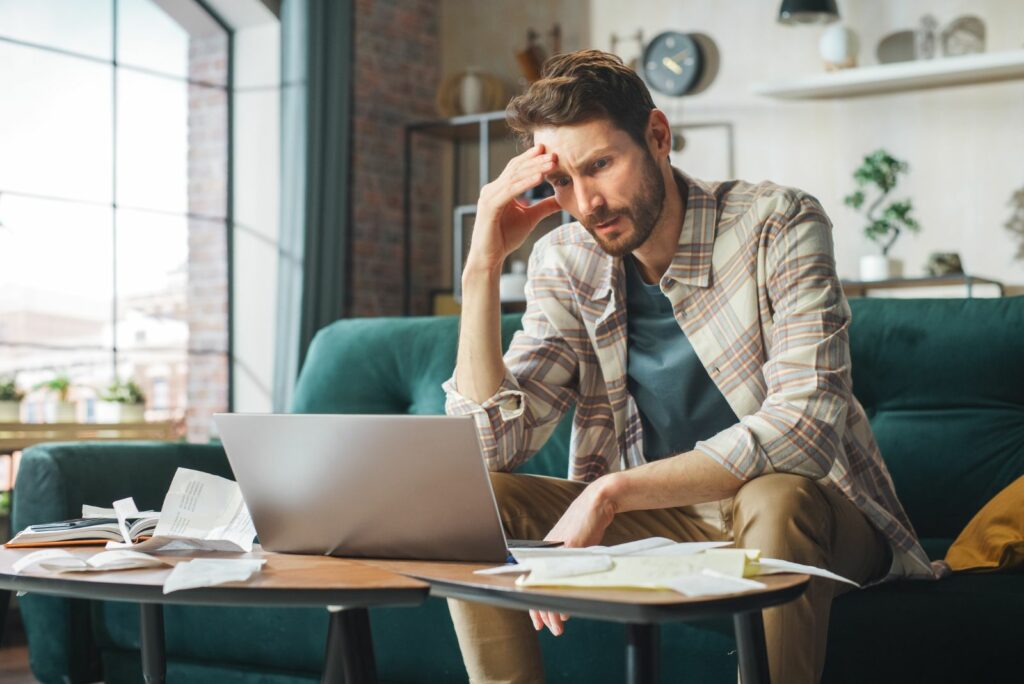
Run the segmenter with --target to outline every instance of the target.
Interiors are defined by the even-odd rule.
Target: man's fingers
[[[542,611],[542,614],[544,622],[553,635],[559,636],[564,632],[562,622],[557,613],[550,611]]]
[[[570,619],[569,615],[564,613],[560,613],[559,615],[561,620],[564,622]]]
[[[534,629],[538,631],[545,627],[540,615],[539,611],[530,609],[529,614],[532,621]]]
[[[537,222],[559,211],[561,208],[556,198],[552,196],[544,199],[524,209],[531,221]]]

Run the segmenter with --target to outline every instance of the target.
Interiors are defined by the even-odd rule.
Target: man
[[[768,183],[703,183],[669,166],[670,126],[638,76],[612,55],[590,50],[556,57],[545,65],[543,77],[508,105],[509,123],[531,147],[481,190],[472,241],[463,275],[463,309],[456,374],[446,385],[448,413],[474,415],[504,522],[512,537],[558,539],[571,548],[658,535],[684,541],[728,539],[765,555],[823,567],[864,584],[895,576],[932,574],[882,461],[863,410],[852,394],[847,328],[851,316],[835,272],[829,220],[816,199],[800,191]],[[542,681],[543,675],[535,629],[561,634],[568,616],[545,612],[526,613],[452,601],[453,618],[471,681]],[[845,585],[814,578],[802,598],[764,614],[772,680],[785,683],[818,681],[823,670],[830,603]],[[503,263],[544,217],[563,209],[579,219],[539,239],[531,255],[523,326],[502,358],[498,281]],[[507,474],[536,452],[571,406],[575,406],[568,480]],[[546,179],[555,195],[529,207],[520,195]]]

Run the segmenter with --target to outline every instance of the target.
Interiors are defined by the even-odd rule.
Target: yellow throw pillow
[[[947,553],[946,560],[954,571],[974,570],[979,571],[1003,571],[1024,570],[1024,475],[1005,488],[985,505],[972,519],[954,542]]]

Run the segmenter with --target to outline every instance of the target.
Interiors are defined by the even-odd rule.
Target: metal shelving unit
[[[490,181],[491,144],[494,140],[507,137],[511,132],[506,123],[506,115],[503,110],[485,113],[410,123],[405,127],[404,144],[403,207],[403,259],[404,277],[403,308],[406,316],[411,314],[412,285],[411,277],[412,227],[411,203],[412,191],[412,152],[414,136],[421,135],[450,142],[454,147],[452,179],[453,205],[451,230],[453,246],[452,264],[453,292],[457,300],[460,296],[461,272],[463,260],[464,220],[476,212],[476,203],[467,203],[458,195],[463,171],[460,165],[462,144],[470,143],[479,144],[478,163],[478,189]],[[563,223],[572,220],[568,213],[562,212]]]

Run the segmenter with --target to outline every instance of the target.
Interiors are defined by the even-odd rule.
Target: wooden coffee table
[[[38,549],[0,549],[0,589],[94,600],[139,602],[142,661],[144,678],[147,683],[164,682],[166,670],[162,604],[181,604],[219,606],[291,606],[322,607],[339,605],[344,608],[331,613],[326,644],[323,682],[374,682],[376,677],[368,610],[370,606],[418,605],[427,597],[428,585],[421,581],[353,560],[321,556],[309,556],[263,552],[257,546],[252,553],[242,554],[168,552],[153,554],[171,564],[198,558],[263,558],[267,560],[261,572],[246,581],[162,594],[162,586],[171,568],[144,569],[90,573],[56,573],[31,569],[15,576],[11,567],[17,560]],[[101,551],[103,547],[67,547],[71,553],[86,557]]]
[[[672,591],[589,589],[522,588],[515,585],[515,575],[477,575],[473,571],[492,566],[485,564],[374,560],[364,562],[380,569],[402,574],[429,582],[432,595],[491,604],[505,608],[551,610],[576,616],[625,623],[627,631],[626,656],[626,681],[632,684],[655,682],[658,677],[658,625],[662,623],[731,615],[737,640],[740,672],[744,684],[755,684],[769,681],[769,675],[761,609],[792,601],[803,593],[810,578],[802,574],[770,575],[756,578],[767,585],[767,589],[709,597],[688,597]]]

